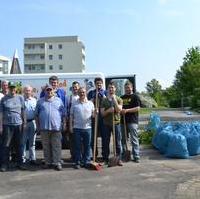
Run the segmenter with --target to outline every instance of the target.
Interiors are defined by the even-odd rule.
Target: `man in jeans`
[[[35,165],[36,163],[35,147],[36,131],[35,114],[35,110],[37,101],[36,98],[32,97],[33,91],[32,93],[33,89],[30,85],[26,85],[24,88],[24,93],[25,107],[25,111],[27,123],[26,128],[24,128],[23,139],[23,161],[26,162],[26,148],[27,142],[28,140],[29,152],[29,157],[28,159],[30,164]]]
[[[132,145],[132,149],[133,161],[136,161],[134,162],[139,163],[140,156],[139,153],[139,149],[138,130],[138,113],[140,109],[140,101],[137,95],[133,93],[133,87],[132,83],[128,81],[129,82],[126,82],[124,87],[125,89],[125,95],[121,96],[121,97],[123,101],[123,108],[121,112],[122,116],[121,122],[122,126],[122,138],[123,154],[124,154],[126,149],[125,146],[125,139],[123,117],[125,117],[127,132],[130,136],[130,140]]]
[[[80,168],[80,164],[82,163],[84,167],[88,168],[90,165],[90,154],[91,134],[91,118],[94,117],[94,104],[90,101],[88,101],[86,94],[86,90],[84,87],[80,87],[79,92],[78,90],[79,98],[75,104],[71,107],[70,118],[70,131],[74,133],[75,139],[75,169],[79,169]],[[83,141],[83,155],[81,158],[81,144]]]
[[[26,169],[23,165],[22,156],[22,143],[23,133],[22,128],[26,125],[26,121],[24,111],[25,106],[24,105],[24,99],[21,95],[17,95],[17,87],[16,83],[12,82],[9,82],[9,93],[5,96],[2,99],[0,105],[0,133],[2,133],[2,163],[1,168],[0,170],[3,172],[7,170],[9,165],[9,159],[10,147],[13,140],[16,157],[17,167],[20,169]]]
[[[64,106],[60,98],[54,96],[54,92],[52,87],[48,84],[45,89],[45,96],[39,99],[37,103],[35,113],[36,117],[37,129],[40,131],[41,135],[43,148],[45,163],[44,167],[45,169],[50,168],[53,166],[55,170],[59,171],[62,170],[61,159],[61,137],[62,121],[66,122],[65,121]]]

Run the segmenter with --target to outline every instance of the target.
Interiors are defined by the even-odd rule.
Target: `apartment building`
[[[28,38],[24,38],[24,73],[62,73],[81,72],[85,72],[85,48],[83,43],[79,40],[78,36],[65,36],[61,37],[50,37]]]
[[[0,55],[0,74],[9,74],[10,72],[11,63],[11,59],[7,57],[3,56]]]

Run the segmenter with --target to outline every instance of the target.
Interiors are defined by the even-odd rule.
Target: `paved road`
[[[143,148],[141,151],[142,159],[140,165],[132,162],[127,163],[122,167],[103,168],[100,172],[82,169],[77,171],[72,168],[70,163],[65,163],[63,171],[59,172],[52,170],[43,170],[38,167],[33,169],[33,171],[15,171],[3,173],[0,173],[0,199],[42,199],[46,198],[51,199],[114,199],[177,199],[200,199],[200,160],[199,156],[184,160],[178,159],[167,159],[152,148]],[[67,157],[67,152],[64,150],[64,157]],[[37,153],[41,155],[41,151]]]

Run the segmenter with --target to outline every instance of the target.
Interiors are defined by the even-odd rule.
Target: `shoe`
[[[2,165],[0,168],[1,173],[2,172],[6,172],[8,168],[6,165]]]
[[[37,160],[30,160],[29,164],[35,166],[40,165],[35,161]]]
[[[17,168],[20,170],[27,170],[27,168],[24,164],[20,164],[16,166],[18,167]]]
[[[49,164],[46,164],[42,165],[42,168],[45,169],[50,169],[51,167],[51,165]]]
[[[57,165],[53,168],[57,171],[61,171],[62,169],[62,165],[60,164]]]
[[[123,166],[123,163],[120,159],[118,162],[118,166]]]
[[[80,165],[79,164],[75,164],[74,167],[74,169],[80,169]]]
[[[140,159],[139,158],[135,158],[132,160],[136,163],[140,163]]]
[[[83,166],[87,169],[91,169],[91,165],[92,164],[88,163]]]

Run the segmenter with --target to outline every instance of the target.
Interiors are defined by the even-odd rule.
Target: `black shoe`
[[[45,169],[51,169],[52,167],[52,165],[50,164],[46,164],[42,165],[42,168]]]
[[[139,158],[135,158],[132,160],[136,163],[140,163],[140,159]]]
[[[6,172],[8,169],[7,165],[2,165],[0,168],[1,173],[2,172]]]
[[[30,160],[29,164],[33,166],[35,166],[40,165],[35,161],[37,160]]]
[[[21,164],[16,167],[20,170],[27,170],[27,167],[23,164]]]
[[[62,169],[62,165],[60,164],[57,165],[53,168],[57,171],[61,171]]]
[[[80,165],[79,164],[75,164],[74,167],[74,169],[80,169]]]

